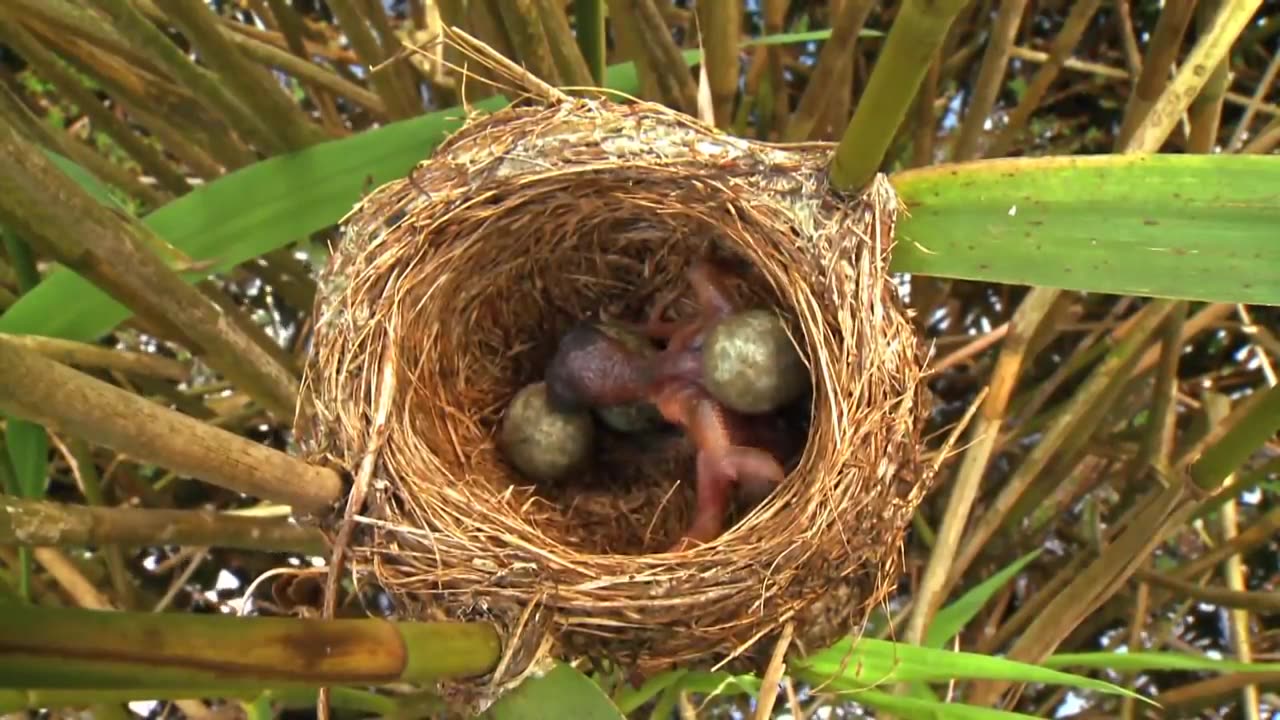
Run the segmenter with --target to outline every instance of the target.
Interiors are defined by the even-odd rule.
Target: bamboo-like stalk
[[[87,503],[92,506],[101,507],[106,505],[100,476],[94,463],[91,449],[87,443],[77,438],[68,438],[65,453],[73,474]],[[137,607],[138,594],[132,582],[122,549],[117,546],[101,548],[101,553],[107,568],[118,605],[123,609],[132,609]]]
[[[1215,490],[1220,482],[1244,463],[1248,458],[1273,437],[1280,426],[1280,386],[1274,386],[1266,390],[1257,392],[1238,404],[1235,409],[1198,442],[1183,451],[1175,461],[1175,468],[1184,467],[1196,485],[1206,490]]]
[[[1081,0],[1073,4],[1061,30],[1054,37],[1047,59],[1036,72],[1014,109],[1009,114],[1005,127],[996,138],[987,154],[993,157],[1004,156],[1009,152],[1018,136],[1025,130],[1033,114],[1058,76],[1065,63],[1071,56],[1100,5],[1102,0]]]
[[[831,172],[831,182],[836,189],[855,193],[873,178],[884,160],[886,152],[918,91],[931,58],[943,41],[949,28],[969,0],[905,0],[899,10],[864,92],[835,152]]]
[[[663,101],[663,92],[660,87],[655,67],[644,40],[631,3],[626,0],[607,0],[610,17],[618,46],[624,59],[634,62],[639,80],[639,98],[650,101]]]
[[[915,133],[912,143],[912,155],[908,167],[923,167],[933,163],[938,132],[937,133],[938,117],[935,108],[935,100],[938,94],[941,74],[941,52],[939,51],[931,62],[930,67],[917,98],[917,104],[915,124]]]
[[[311,122],[276,80],[264,69],[248,61],[224,33],[213,11],[204,0],[172,0],[166,4],[169,15],[200,54],[203,61],[212,68],[234,93],[238,100],[252,113],[256,114],[287,151],[297,151],[327,139],[327,134]]]
[[[1123,147],[1130,139],[1139,122],[1145,118],[1161,95],[1168,80],[1169,69],[1175,61],[1186,30],[1194,13],[1195,2],[1188,0],[1184,2],[1166,4],[1162,7],[1142,64],[1142,70],[1125,106],[1120,130],[1116,135],[1116,148]]]
[[[560,0],[533,0],[537,14],[546,38],[553,61],[557,69],[563,85],[578,88],[592,87],[593,77],[586,60],[574,40],[573,33]]]
[[[1200,38],[1164,93],[1133,131],[1133,140],[1147,144],[1150,137],[1166,138],[1191,103],[1209,81],[1212,67],[1226,56],[1235,40],[1256,12],[1262,0],[1234,0],[1224,3],[1205,32]]]
[[[267,0],[270,13],[289,50],[294,56],[310,65],[310,57],[304,40],[302,22],[292,6],[285,0]],[[338,113],[330,93],[314,80],[304,80],[309,95],[316,106],[323,124],[332,132],[340,130],[344,124]],[[375,93],[368,93],[376,102],[379,109],[377,114],[385,116],[385,106]],[[340,80],[347,82],[336,74],[332,76]]]
[[[326,542],[319,530],[275,518],[261,518],[204,510],[173,510],[120,507],[86,506],[6,497],[0,499],[0,544],[16,544],[36,547],[49,546],[96,546],[145,547],[160,545],[237,548],[246,550],[320,555],[325,552]]]
[[[1169,462],[1176,417],[1177,370],[1183,345],[1182,336],[1188,306],[1187,302],[1178,302],[1171,312],[1161,332],[1160,360],[1155,385],[1152,392],[1151,410],[1147,427],[1141,438],[1138,450],[1126,474],[1135,479],[1143,475],[1149,466],[1167,467]]]
[[[504,0],[498,3],[503,21],[508,34],[514,46],[519,60],[531,73],[551,85],[559,85],[564,84],[554,61],[548,40],[533,0]]]
[[[856,48],[858,37],[871,10],[876,4],[870,0],[845,0],[840,12],[832,21],[832,34],[823,44],[815,66],[795,111],[788,120],[784,138],[792,143],[809,139],[831,97],[836,91],[836,85],[844,75],[842,69],[851,65]]]
[[[953,152],[954,161],[964,161],[974,159],[983,154],[979,144],[987,121],[1003,83],[1008,65],[1009,55],[1026,9],[1027,0],[1006,0],[1001,3],[995,25],[991,31],[971,98],[960,125]]]
[[[1033,335],[1057,299],[1058,291],[1038,287],[1032,290],[1021,302],[1010,321],[1010,329],[993,369],[991,389],[984,400],[970,431],[971,444],[966,450],[957,473],[928,566],[916,592],[905,638],[908,643],[921,644],[933,615],[946,596],[944,590],[955,554],[990,459],[1011,396],[1026,358],[1026,350]]]
[[[23,27],[0,11],[0,30],[7,42],[33,66],[37,72],[58,88],[79,110],[87,114],[98,128],[107,134],[137,161],[143,170],[155,177],[158,183],[174,195],[182,195],[191,189],[185,177],[164,158],[162,153],[148,144],[114,114],[106,109],[81,81],[65,69],[59,60],[30,35]]]
[[[1187,146],[1189,151],[1204,154],[1212,153],[1217,143],[1225,94],[1230,82],[1230,55],[1225,53],[1219,61],[1215,63],[1206,83],[1188,108],[1188,117],[1191,125]],[[1221,6],[1218,0],[1202,0],[1197,8],[1197,27],[1203,32]]]
[[[716,125],[721,128],[727,128],[733,119],[734,100],[737,96],[740,72],[738,47],[743,8],[741,0],[721,0],[714,2],[697,4],[696,10],[703,47],[703,62],[707,71]]]
[[[187,284],[151,250],[163,243],[142,224],[100,204],[19,137],[14,129],[0,125],[0,158],[11,170],[0,177],[0,218],[26,239],[85,276],[147,320],[164,329],[166,335],[183,340],[193,352],[202,352],[209,364],[248,392],[279,418],[291,418],[296,408],[297,387],[291,374],[227,319],[198,289]]]
[[[639,37],[649,57],[659,85],[672,107],[692,115],[696,114],[697,98],[697,87],[662,15],[652,0],[621,0],[629,6],[636,21]]]
[[[208,103],[231,122],[238,132],[265,152],[284,152],[289,146],[280,139],[266,121],[247,108],[218,77],[199,67],[133,6],[126,0],[93,0],[106,11],[120,32],[143,48],[155,59],[178,81]]]
[[[767,65],[766,69],[768,81],[767,86],[770,93],[773,127],[777,129],[780,137],[785,137],[792,114],[790,104],[790,99],[785,80],[784,56],[782,46],[770,45],[765,48]],[[783,32],[789,0],[764,0],[765,27],[768,34],[777,35]]]
[[[7,413],[124,453],[138,460],[150,462],[231,490],[309,510],[324,508],[337,499],[343,484],[334,470],[312,466],[290,456],[166,408],[5,341],[0,341],[0,408]]]
[[[1253,661],[1253,645],[1251,636],[1249,611],[1268,614],[1280,611],[1280,594],[1267,592],[1252,593],[1247,591],[1248,571],[1239,555],[1233,555],[1225,560],[1221,569],[1227,589],[1213,589],[1197,586],[1191,593],[1183,589],[1183,594],[1228,608],[1228,637],[1238,662],[1249,663]],[[1225,542],[1240,534],[1236,501],[1230,498],[1219,510],[1220,536]],[[1204,407],[1210,426],[1229,415],[1231,402],[1226,396],[1211,392],[1203,397]],[[1259,720],[1259,699],[1257,685],[1249,685],[1241,688],[1241,709],[1246,720]],[[1233,478],[1229,475],[1222,484],[1229,485]]]
[[[948,569],[948,581],[944,587],[952,587],[983,550],[1004,522],[1007,515],[1032,482],[1074,433],[1082,432],[1087,425],[1083,421],[1087,409],[1093,406],[1117,377],[1127,376],[1137,362],[1150,337],[1173,308],[1170,302],[1151,303],[1143,309],[1134,330],[1114,349],[1064,404],[1051,424],[1017,469],[1009,478],[999,494],[987,507],[982,517],[960,543],[956,558]]]
[[[412,116],[421,114],[422,109],[420,84],[426,79],[410,61],[403,52],[402,41],[391,25],[384,2],[380,0],[364,0],[363,13],[376,31],[382,50],[384,69],[391,74],[400,88],[399,92],[405,99]]]
[[[1248,105],[1238,121],[1226,146],[1229,150],[1239,151],[1243,145],[1243,141],[1258,110],[1262,105],[1265,98],[1275,87],[1276,78],[1280,73],[1280,53],[1274,53],[1258,83]]]
[[[31,136],[34,143],[43,145],[61,154],[86,169],[103,182],[112,186],[154,208],[164,204],[167,198],[129,172],[124,167],[112,162],[85,144],[54,129],[40,119],[32,116],[30,110],[13,95],[8,88],[0,87],[0,121]]]
[[[352,0],[330,0],[327,4],[353,47],[366,67],[370,83],[385,103],[387,113],[396,120],[412,117],[414,113],[413,104],[410,99],[404,96],[394,74],[384,67],[378,67],[384,59],[380,45]]]
[[[599,87],[603,84],[607,58],[605,4],[603,0],[574,0],[574,8],[576,27],[575,39],[584,58],[594,84]]]
[[[0,339],[20,346],[61,363],[74,366],[114,370],[127,373],[145,375],[181,382],[189,378],[190,368],[182,362],[155,354],[124,351],[57,338],[28,335],[17,335],[0,333]]]
[[[265,65],[273,66],[283,72],[291,75],[310,87],[312,93],[327,97],[329,93],[346,98],[381,118],[389,117],[385,103],[377,94],[351,82],[338,75],[307,60],[237,33],[224,32],[231,42],[249,58]],[[341,119],[335,115],[336,123],[335,129],[341,130]],[[331,110],[335,113],[331,98],[328,102]],[[323,105],[317,100],[324,117]]]
[[[117,690],[210,687],[233,689],[349,684],[370,685],[397,682],[425,683],[445,678],[481,675],[493,669],[499,658],[499,641],[494,626],[483,623],[394,623],[381,619],[314,620],[277,617],[241,617],[213,614],[122,612],[99,612],[9,604],[0,615],[0,673],[7,685],[32,689],[89,689],[107,687]]]

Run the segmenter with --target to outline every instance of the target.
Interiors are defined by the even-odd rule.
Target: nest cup
[[[369,457],[374,463],[368,498],[348,555],[353,573],[386,589],[403,618],[493,620],[504,642],[504,659],[492,676],[466,682],[493,687],[518,678],[545,656],[607,658],[644,673],[669,667],[748,662],[757,669],[765,642],[790,621],[800,645],[813,651],[856,629],[896,580],[903,530],[933,479],[920,460],[920,433],[927,411],[921,376],[923,353],[886,267],[900,203],[882,175],[857,197],[841,197],[825,185],[831,145],[777,146],[731,138],[661,106],[563,98],[535,107],[515,107],[469,122],[408,176],[373,191],[344,221],[344,238],[324,273],[298,431],[306,456],[356,472]],[[662,553],[685,529],[693,507],[693,453],[681,436],[600,440],[591,468],[563,486],[537,487],[519,476],[494,448],[497,429],[507,401],[525,384],[540,379],[562,331],[595,312],[640,321],[656,297],[682,285],[690,262],[710,254],[735,264],[740,305],[772,307],[785,319],[812,375],[805,447],[783,485],[711,543],[677,555]]]

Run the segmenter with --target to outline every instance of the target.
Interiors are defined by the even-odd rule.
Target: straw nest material
[[[374,470],[348,557],[355,577],[386,589],[403,618],[493,620],[504,640],[504,660],[487,683],[510,682],[545,656],[608,658],[640,671],[758,661],[769,654],[768,641],[790,622],[798,642],[811,651],[855,630],[896,581],[904,527],[932,480],[920,459],[920,432],[926,413],[921,349],[887,269],[899,203],[882,175],[857,197],[842,197],[825,184],[830,145],[779,146],[734,139],[660,106],[560,97],[533,106],[513,107],[470,122],[410,174],[375,190],[345,219],[344,237],[324,275],[298,433],[308,456],[357,473],[366,461]],[[533,487],[507,466],[494,447],[504,406],[521,386],[540,378],[561,334],[575,321],[603,308],[616,317],[642,318],[655,297],[680,286],[689,262],[711,252],[749,271],[736,289],[743,304],[775,307],[784,316],[813,376],[806,445],[784,484],[713,542],[683,553],[663,553],[684,529],[693,506],[693,452],[681,436],[601,441],[591,470],[558,488]]]

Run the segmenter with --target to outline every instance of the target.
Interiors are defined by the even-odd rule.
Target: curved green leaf
[[[546,675],[530,677],[498,700],[483,716],[491,720],[558,720],[562,718],[579,718],[583,720],[623,720],[624,716],[597,684],[568,664],[558,663]]]
[[[1097,669],[1108,669],[1120,672],[1138,672],[1156,670],[1176,670],[1268,674],[1280,672],[1280,662],[1241,662],[1215,659],[1192,654],[1165,652],[1094,652],[1090,653],[1062,653],[1047,658],[1042,664],[1048,667],[1079,667]]]
[[[1109,155],[1080,157],[998,159],[909,170],[890,178],[910,212],[899,225],[892,268],[899,271],[964,279],[1054,287],[1085,291],[1235,303],[1280,305],[1280,157],[1235,155]]]
[[[1018,575],[1025,566],[1041,554],[1041,549],[1036,549],[1019,558],[988,579],[971,589],[961,597],[937,613],[930,624],[923,643],[925,647],[940,648],[957,635],[964,627],[981,609],[997,591]]]
[[[894,695],[876,690],[861,690],[850,696],[849,699],[873,708],[890,712],[896,717],[905,720],[1018,720],[1036,718],[1033,716],[1014,712],[957,703],[949,703],[933,700],[925,700]]]
[[[1113,684],[1040,666],[974,653],[948,651],[865,638],[852,645],[849,639],[794,663],[793,668],[796,675],[816,684],[830,682],[833,689],[857,690],[870,689],[887,682],[944,682],[961,679],[995,679],[1013,682],[1029,682],[1078,687],[1145,699],[1131,691]]]

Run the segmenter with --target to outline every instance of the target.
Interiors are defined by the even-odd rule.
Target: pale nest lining
[[[470,122],[410,175],[375,190],[351,215],[323,282],[298,434],[310,459],[335,463],[355,474],[371,444],[380,393],[391,399],[369,496],[350,555],[353,571],[385,587],[406,617],[492,619],[504,628],[509,659],[499,680],[521,672],[548,636],[560,654],[612,658],[645,672],[674,663],[704,665],[744,651],[794,619],[797,638],[814,650],[855,629],[896,580],[902,533],[933,479],[920,461],[920,434],[927,412],[921,376],[922,352],[887,269],[899,201],[882,175],[858,198],[841,198],[826,187],[829,144],[783,147],[732,139],[661,106],[568,99],[542,107],[510,109]],[[533,493],[496,454],[493,437],[505,403],[527,382],[539,379],[558,338],[571,322],[603,307],[617,316],[642,317],[653,297],[681,282],[688,263],[709,249],[753,268],[741,299],[778,307],[789,319],[814,383],[807,446],[783,486],[713,543],[682,555],[656,554],[676,538],[692,510],[692,463],[682,438],[606,446],[594,470],[577,487]]]

